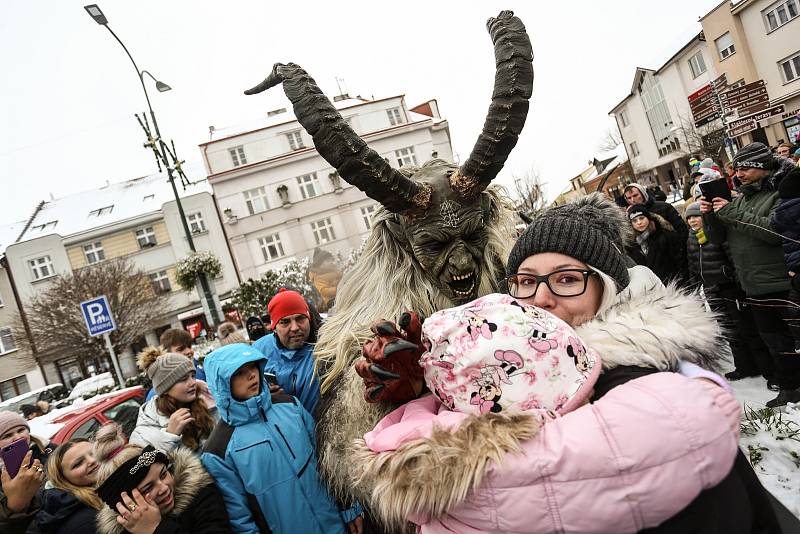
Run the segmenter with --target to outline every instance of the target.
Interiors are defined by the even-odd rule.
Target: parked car
[[[141,385],[96,396],[85,401],[78,400],[70,406],[56,410],[45,415],[30,420],[31,433],[39,438],[59,444],[73,438],[81,438],[92,439],[96,431],[103,425],[112,421],[118,423],[122,428],[126,436],[130,435],[136,424],[140,407],[143,403],[145,398],[145,392]]]
[[[87,395],[105,387],[112,387],[116,385],[113,377],[110,372],[105,372],[80,381],[74,386],[68,398],[74,400],[85,395]]]
[[[60,383],[56,383],[40,388],[28,392],[11,398],[4,401],[0,402],[0,411],[8,411],[19,412],[20,408],[23,404],[34,404],[38,401],[42,400],[51,403],[56,400],[62,399],[66,396],[68,391],[66,387]]]

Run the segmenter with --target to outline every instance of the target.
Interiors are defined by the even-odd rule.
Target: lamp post
[[[181,221],[190,251],[197,252],[194,242],[174,179],[173,168],[176,161],[174,154],[169,151],[161,136],[157,122],[144,81],[144,75],[148,76],[155,82],[156,88],[160,93],[171,90],[170,86],[158,80],[148,71],[139,69],[132,56],[125,45],[109,26],[107,19],[97,4],[83,6],[91,17],[99,24],[105,27],[122,47],[131,61],[138,75],[147,103],[156,136],[152,148],[166,167],[169,182],[172,188]],[[198,279],[201,289],[201,299],[205,301],[214,329],[221,321],[210,288],[205,272],[199,272]],[[172,162],[167,158],[168,153],[173,158]]]

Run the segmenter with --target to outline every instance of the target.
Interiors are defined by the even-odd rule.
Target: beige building
[[[709,49],[715,72],[719,74],[726,73],[729,84],[736,86],[760,80],[764,81],[770,100],[770,106],[784,105],[784,113],[760,121],[758,129],[742,135],[738,141],[740,145],[757,140],[773,146],[784,141],[797,142],[800,134],[800,0],[742,0],[736,3],[725,0],[699,20],[709,43]]]
[[[24,221],[0,227],[0,401],[8,399],[45,385],[43,376],[33,355],[21,346],[13,331],[13,326],[18,319],[19,315],[18,299],[5,253],[6,246],[15,241],[24,228]]]
[[[7,261],[13,275],[20,301],[24,303],[43,290],[60,274],[68,274],[89,265],[125,256],[149,275],[154,290],[168,294],[168,303],[153,330],[143,333],[137,342],[125,348],[119,359],[124,376],[136,374],[134,354],[144,346],[157,344],[160,333],[171,326],[197,332],[205,322],[204,311],[196,291],[188,293],[181,290],[175,280],[175,263],[188,255],[190,251],[171,188],[163,174],[135,179],[41,203],[17,239],[6,247]],[[219,258],[223,267],[221,275],[210,283],[218,299],[224,300],[239,284],[213,197],[207,182],[201,178],[199,182],[180,191],[183,208],[197,250],[210,250]],[[71,354],[36,353],[49,383],[60,382],[70,386],[84,377],[109,370],[109,360],[84,361]]]

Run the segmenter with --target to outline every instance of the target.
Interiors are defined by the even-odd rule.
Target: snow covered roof
[[[77,193],[61,198],[45,202],[35,214],[26,231],[20,238],[20,242],[52,234],[56,234],[66,237],[88,230],[117,223],[161,210],[163,204],[175,199],[165,171],[161,173],[109,184],[100,188]],[[178,192],[182,198],[199,193],[213,191],[207,181],[204,166],[199,162],[183,165],[183,170],[190,181],[198,183],[187,186],[185,190],[177,183]]]
[[[25,221],[10,223],[11,224],[0,225],[0,258],[4,255],[6,247],[14,243],[22,231],[25,225]]]

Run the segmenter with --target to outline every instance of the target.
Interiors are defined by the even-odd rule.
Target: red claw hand
[[[375,336],[363,344],[362,359],[355,363],[356,372],[363,378],[365,385],[365,401],[372,403],[379,402],[402,403],[418,397],[423,388],[423,372],[419,362],[420,357],[426,349],[421,342],[421,320],[415,312],[406,312],[401,315],[397,325],[388,320],[380,320],[372,324],[371,329]]]

